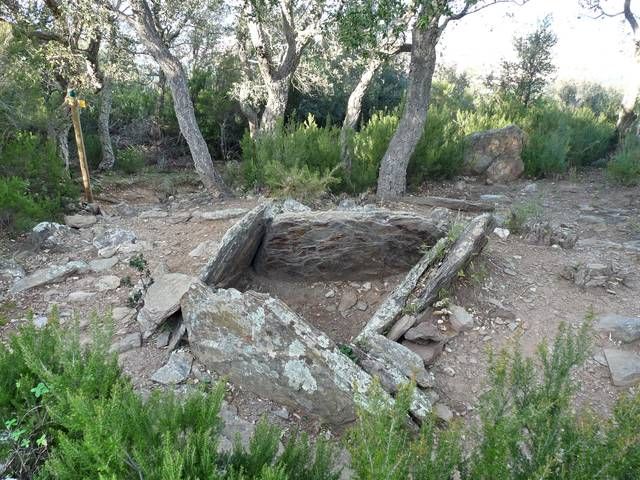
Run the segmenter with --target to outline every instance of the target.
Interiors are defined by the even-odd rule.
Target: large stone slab
[[[253,266],[259,273],[320,280],[359,279],[409,270],[422,256],[422,247],[433,245],[447,233],[448,225],[439,214],[436,218],[409,213],[379,209],[368,211],[348,211],[292,212],[277,215],[267,228],[264,240]]]
[[[249,212],[226,232],[215,254],[201,271],[200,278],[204,283],[225,288],[233,285],[236,280],[244,274],[252,263],[258,249],[263,239],[267,221],[266,212],[271,204],[265,204],[257,207]]]
[[[521,176],[524,171],[524,165],[521,155],[526,137],[525,132],[515,125],[510,125],[504,128],[489,130],[472,134],[466,140],[467,144],[464,156],[464,173],[471,175],[481,175],[494,182],[505,182],[512,181]]]
[[[30,234],[30,240],[35,249],[46,249],[61,252],[70,251],[77,247],[81,237],[68,226],[52,222],[42,222],[34,226]]]
[[[190,347],[197,358],[210,369],[227,376],[235,383],[257,394],[294,408],[299,408],[332,424],[343,424],[355,420],[355,402],[362,402],[372,380],[370,376],[339,350],[336,344],[325,335],[307,323],[281,301],[268,295],[251,292],[241,293],[234,289],[212,289],[199,282],[192,285],[181,301],[182,315],[187,329]]]
[[[180,308],[180,301],[183,296],[197,278],[181,273],[168,273],[154,278],[154,283],[149,287],[145,293],[144,300],[144,305],[138,314],[137,320],[140,325],[143,336],[146,339],[151,336],[154,332],[162,323],[166,319]]]
[[[77,273],[82,273],[88,270],[88,265],[82,261],[72,261],[62,265],[55,265],[45,268],[39,269],[27,276],[15,282],[8,292],[14,294],[36,287],[61,281],[70,275]]]
[[[610,370],[612,382],[616,386],[624,387],[634,385],[640,383],[640,355],[636,353],[612,349],[604,349],[604,353]]]
[[[613,335],[612,337],[623,342],[628,343],[640,340],[640,317],[625,316],[612,313],[608,313],[600,316],[595,326],[597,330]]]

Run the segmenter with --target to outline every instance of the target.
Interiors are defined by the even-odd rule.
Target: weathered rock
[[[311,208],[291,198],[287,198],[282,205],[282,210],[286,212],[307,212],[311,211]]]
[[[180,273],[169,273],[154,279],[154,282],[147,290],[144,297],[144,307],[138,312],[137,321],[139,322],[144,340],[151,336],[161,323],[180,308],[180,301],[183,296],[196,279],[188,275]]]
[[[501,194],[482,194],[480,197],[481,200],[485,202],[500,203],[509,201],[509,197],[505,195]]]
[[[404,315],[396,322],[386,336],[391,340],[396,341],[403,336],[405,332],[415,325],[417,318],[412,315]]]
[[[640,317],[625,316],[611,313],[600,316],[595,326],[597,330],[610,334],[617,340],[627,343],[633,342],[640,339]]]
[[[449,338],[443,335],[435,325],[428,321],[425,321],[410,329],[406,332],[404,336],[406,340],[417,343],[443,342]]]
[[[114,307],[111,314],[112,318],[115,323],[124,323],[132,319],[136,312],[136,310],[131,308],[125,307]]]
[[[88,265],[82,261],[71,261],[64,265],[55,265],[45,268],[39,269],[27,276],[15,282],[8,292],[14,294],[29,289],[44,285],[58,282],[73,274],[82,273],[88,270]]]
[[[209,257],[215,256],[220,246],[220,242],[216,240],[206,240],[201,243],[189,253],[190,257]]]
[[[257,394],[295,408],[299,408],[332,424],[342,424],[355,419],[354,401],[360,401],[372,382],[371,377],[340,351],[328,337],[308,324],[279,300],[266,295],[253,292],[241,293],[233,289],[212,289],[201,283],[195,283],[181,301],[183,318],[187,328],[190,347],[198,359],[210,369],[227,376],[235,383]]]
[[[111,258],[100,259],[96,259],[89,262],[89,269],[95,273],[99,273],[112,268],[116,265],[119,261],[118,257],[109,257]]]
[[[89,227],[93,225],[97,222],[97,217],[94,215],[79,215],[69,215],[64,217],[65,223],[69,227],[78,229],[83,228]]]
[[[415,378],[416,383],[420,386],[425,388],[432,387],[434,383],[433,375],[424,368],[424,361],[420,356],[406,347],[381,335],[373,334],[359,335],[356,341],[359,347],[374,358],[387,366],[391,366],[401,372],[405,379]]]
[[[98,291],[102,292],[117,289],[120,285],[120,278],[114,275],[108,275],[101,277],[96,281],[95,286]]]
[[[446,234],[447,227],[432,218],[410,213],[385,210],[359,211],[335,211],[286,213],[276,216],[266,230],[263,242],[254,262],[254,267],[259,273],[320,280],[352,279],[378,276],[383,272],[387,274],[404,271],[412,267],[422,256],[422,248],[426,245],[430,246]]]
[[[0,258],[0,277],[7,277],[14,280],[18,280],[22,278],[26,275],[24,268],[13,259],[7,258]]]
[[[522,188],[522,193],[526,194],[531,193],[535,193],[538,191],[538,187],[536,183],[529,183]]]
[[[75,291],[77,292],[73,292],[68,295],[67,300],[72,303],[82,303],[95,296],[97,292]]]
[[[126,335],[118,339],[114,342],[112,344],[109,351],[112,353],[124,353],[128,351],[132,350],[141,346],[141,336],[139,332],[135,332]]]
[[[118,204],[113,207],[115,211],[119,216],[126,217],[131,217],[135,216],[137,212],[136,209],[129,205],[123,202]]]
[[[257,206],[243,217],[225,233],[215,254],[204,267],[200,273],[200,278],[204,283],[225,288],[234,285],[235,281],[245,273],[253,261],[264,236],[266,224],[266,213],[271,204]]]
[[[407,340],[402,340],[401,345],[418,355],[423,361],[425,366],[431,366],[443,351],[444,342],[424,342],[418,343]]]
[[[220,411],[220,418],[223,423],[223,427],[220,436],[218,448],[218,453],[232,453],[237,441],[245,448],[249,447],[250,441],[256,428],[254,424],[239,417],[236,408],[224,402]]]
[[[226,220],[238,217],[246,214],[248,210],[244,208],[230,208],[228,209],[202,212],[198,211],[194,211],[192,214],[193,218],[200,218],[206,220]]]
[[[504,128],[489,130],[475,133],[467,137],[464,158],[464,174],[482,176],[493,182],[505,182],[512,181],[520,177],[524,171],[524,165],[521,156],[527,134],[515,125],[510,125]]]
[[[448,307],[452,314],[449,317],[449,321],[453,329],[458,332],[462,332],[470,330],[474,327],[474,321],[472,315],[466,311],[466,309],[460,306],[452,305]]]
[[[570,249],[574,247],[578,239],[578,234],[566,224],[559,223],[548,221],[542,221],[536,219],[526,223],[523,228],[525,232],[525,239],[529,242],[540,245],[558,245],[564,249]]]
[[[611,264],[591,263],[582,263],[565,267],[561,274],[562,277],[568,280],[572,280],[577,285],[584,288],[595,287],[607,287],[614,286],[620,283],[624,283],[626,277],[626,273],[615,267]]]
[[[471,212],[491,212],[495,210],[494,204],[466,200],[453,198],[430,196],[419,196],[415,197],[411,196],[406,196],[402,198],[403,202],[416,205],[421,205],[435,207],[441,207],[449,210]]]
[[[609,367],[613,384],[620,387],[632,386],[640,383],[640,355],[636,354],[637,353],[610,349],[604,349],[604,353]]]
[[[48,317],[44,315],[37,315],[33,317],[32,322],[35,328],[37,329],[41,329],[45,327],[48,323]]]
[[[441,403],[436,403],[434,406],[434,413],[436,417],[446,422],[450,422],[453,418],[453,413],[450,408],[446,405]]]
[[[132,244],[136,242],[137,238],[134,232],[118,228],[110,228],[95,237],[93,241],[93,244],[96,249],[100,250],[111,247],[118,247],[123,244]]]
[[[356,305],[358,301],[357,295],[355,291],[351,289],[345,289],[342,294],[338,308],[339,312],[344,313]]]
[[[191,372],[191,368],[194,358],[189,352],[179,350],[171,352],[168,362],[151,376],[151,380],[158,383],[166,385],[177,384],[185,381]]]
[[[68,226],[52,222],[41,222],[32,229],[30,236],[30,240],[35,249],[48,249],[61,252],[69,250],[73,248],[75,242],[78,238],[77,233],[72,231]]]
[[[505,240],[509,237],[510,233],[509,229],[503,228],[499,228],[499,227],[494,229],[494,234],[496,234],[500,239]]]

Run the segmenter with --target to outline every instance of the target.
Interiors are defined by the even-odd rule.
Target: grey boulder
[[[482,176],[493,182],[507,182],[512,181],[520,177],[524,171],[524,163],[521,156],[526,138],[524,131],[515,125],[510,125],[504,128],[477,132],[467,137],[464,158],[464,174]]]
[[[611,313],[600,316],[595,326],[596,329],[602,332],[613,335],[612,337],[623,342],[628,343],[633,342],[640,339],[640,317],[625,316]]]

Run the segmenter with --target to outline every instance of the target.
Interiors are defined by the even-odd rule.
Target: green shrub
[[[123,150],[119,151],[118,150],[115,167],[123,172],[127,174],[132,174],[140,172],[145,166],[145,161],[144,152],[138,147],[130,146]]]
[[[34,223],[47,218],[47,205],[42,205],[29,196],[28,189],[28,182],[16,177],[0,178],[0,227],[7,229],[24,230],[30,228]]]
[[[570,149],[571,131],[566,115],[556,107],[547,103],[538,102],[538,104],[528,109],[525,117],[522,118],[520,126],[524,129],[528,137],[522,156],[525,166],[525,173],[530,176],[538,177],[563,172],[567,169],[567,155]]]
[[[303,124],[292,123],[285,127],[281,122],[272,133],[263,133],[253,140],[246,134],[241,143],[244,161],[242,168],[246,186],[250,188],[266,187],[278,195],[289,195],[308,198],[326,191],[327,187],[337,183],[335,176],[336,168],[340,162],[340,155],[338,138],[339,130],[334,127],[319,128],[311,115]]]
[[[540,216],[543,210],[540,204],[535,201],[528,201],[530,202],[525,202],[514,205],[510,210],[509,215],[506,221],[505,226],[514,234],[522,233],[524,226],[529,220]]]
[[[380,162],[397,127],[398,119],[397,114],[378,112],[373,114],[370,120],[364,125],[360,131],[354,134],[351,140],[352,158],[352,172],[349,181],[352,191],[361,192],[373,187],[377,184],[377,179]]]
[[[570,145],[567,154],[567,162],[569,166],[588,166],[605,157],[610,150],[615,139],[615,124],[607,120],[604,114],[596,115],[588,107],[582,107],[577,109],[568,111],[568,123],[571,133]]]
[[[87,159],[88,164],[91,171],[97,169],[99,165],[101,160],[102,152],[100,141],[98,135],[93,133],[89,133],[84,136],[84,140]]]
[[[116,356],[108,353],[110,334],[96,327],[93,345],[81,346],[77,326],[68,329],[60,326],[55,311],[46,327],[38,330],[29,325],[12,337],[8,346],[0,343],[0,417],[4,426],[0,440],[0,457],[6,465],[0,474],[28,478],[77,480],[89,478],[145,479],[152,480],[211,478],[226,479],[336,480],[339,475],[333,471],[334,451],[327,442],[319,441],[313,446],[306,436],[293,434],[280,454],[277,447],[282,432],[263,422],[259,424],[247,450],[237,443],[230,454],[218,453],[218,439],[222,424],[219,415],[224,393],[222,383],[209,391],[195,391],[181,399],[171,392],[155,391],[144,401],[119,370]],[[105,319],[94,319],[94,324],[103,323]]]
[[[632,186],[640,184],[640,141],[634,134],[629,134],[626,138],[621,149],[609,162],[607,166],[607,174],[613,181],[626,186]]]

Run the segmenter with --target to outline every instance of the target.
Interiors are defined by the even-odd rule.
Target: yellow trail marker
[[[87,103],[83,100],[77,100],[76,93],[73,89],[68,89],[65,101],[70,106],[72,119],[77,147],[80,166],[82,176],[83,186],[87,203],[93,203],[93,197],[91,189],[89,170],[86,158],[86,153],[80,119],[79,108],[84,108]]]

